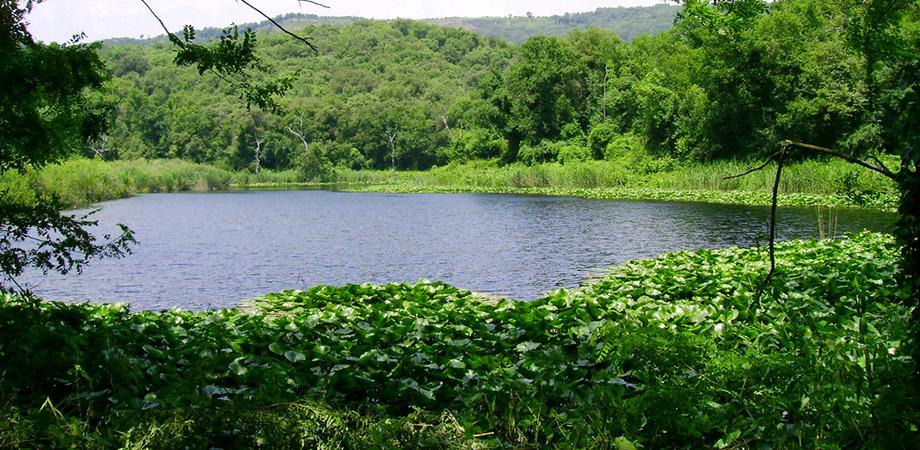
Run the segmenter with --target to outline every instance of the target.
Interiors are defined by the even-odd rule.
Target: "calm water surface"
[[[128,224],[139,239],[132,255],[121,259],[93,261],[82,274],[65,276],[30,274],[23,279],[41,296],[54,299],[128,302],[136,309],[159,309],[177,306],[190,310],[234,306],[239,300],[274,291],[303,288],[319,284],[413,282],[422,278],[444,281],[462,288],[532,300],[550,289],[576,287],[586,276],[627,260],[652,257],[668,251],[765,243],[769,208],[696,203],[586,200],[574,198],[506,195],[345,193],[321,191],[245,191],[221,193],[150,194],[102,204],[96,216],[101,232],[114,230],[114,223]],[[781,209],[779,236],[784,239],[818,237],[815,208]],[[838,231],[889,230],[895,215],[863,210],[838,210]]]

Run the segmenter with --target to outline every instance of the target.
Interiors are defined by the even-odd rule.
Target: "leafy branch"
[[[29,292],[15,280],[27,267],[34,267],[45,273],[53,271],[64,275],[72,271],[79,273],[91,259],[102,257],[120,257],[131,253],[130,245],[136,243],[133,232],[124,225],[118,225],[120,231],[117,236],[105,235],[98,241],[87,228],[96,226],[98,222],[88,219],[96,211],[80,216],[70,216],[58,213],[63,208],[54,198],[33,206],[4,201],[0,202],[0,270],[21,294]],[[7,290],[6,286],[0,285],[0,289]]]
[[[262,65],[255,51],[256,43],[256,34],[251,30],[247,30],[241,35],[237,26],[225,29],[216,45],[204,45],[195,43],[196,33],[192,26],[186,25],[183,29],[181,37],[170,31],[163,21],[146,0],[140,0],[165,32],[169,40],[177,48],[175,63],[181,66],[195,66],[201,74],[210,73],[241,91],[240,98],[245,100],[248,109],[254,104],[260,108],[275,111],[279,109],[276,98],[284,95],[293,85],[293,78],[287,76],[260,83],[253,83],[245,72],[251,69],[264,73],[270,72],[268,68]],[[282,31],[308,46],[315,52],[319,51],[309,40],[290,31],[246,0],[238,0],[248,7],[257,12]],[[327,8],[328,6],[307,0],[297,0]]]

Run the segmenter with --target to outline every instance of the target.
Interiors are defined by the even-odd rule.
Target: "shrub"
[[[592,153],[594,159],[605,159],[605,153],[608,146],[612,141],[622,135],[618,132],[618,128],[614,123],[608,122],[603,122],[592,127],[588,136],[588,146]]]
[[[557,161],[563,164],[569,164],[567,163],[586,161],[592,159],[590,150],[585,146],[572,143],[566,143],[560,146],[557,156]]]

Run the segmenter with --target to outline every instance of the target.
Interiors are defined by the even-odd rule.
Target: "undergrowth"
[[[918,396],[910,382],[911,360],[905,349],[909,309],[902,304],[907,292],[897,284],[898,251],[891,237],[867,233],[836,241],[801,241],[778,244],[779,273],[760,301],[754,295],[767,266],[763,249],[733,249],[674,253],[617,267],[604,277],[574,291],[560,291],[534,302],[483,301],[469,292],[440,283],[328,286],[266,295],[244,310],[133,312],[120,305],[70,305],[6,295],[0,302],[0,419],[0,447],[189,448],[582,448],[909,447],[918,440]]]

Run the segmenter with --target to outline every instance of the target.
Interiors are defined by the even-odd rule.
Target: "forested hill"
[[[636,36],[658,34],[672,27],[680,6],[663,4],[650,7],[629,7],[599,8],[592,12],[574,13],[544,17],[496,17],[431,19],[426,22],[449,26],[456,26],[488,36],[496,36],[511,42],[520,43],[531,37],[539,35],[554,36],[563,36],[574,30],[593,27],[612,31],[626,41],[630,41]]]
[[[319,53],[282,33],[258,34],[258,55],[270,68],[267,74],[254,73],[256,77],[292,76],[293,85],[282,101],[283,111],[247,110],[235,87],[206,71],[203,77],[194,69],[174,65],[174,48],[164,41],[145,45],[104,45],[102,55],[113,76],[101,101],[116,105],[114,123],[102,150],[106,159],[173,157],[237,168],[251,167],[256,159],[262,168],[303,168],[315,173],[330,165],[385,168],[391,163],[387,132],[397,133],[397,166],[424,168],[450,160],[451,136],[459,136],[469,124],[461,121],[482,79],[507,67],[512,57],[512,46],[500,39],[483,37],[471,32],[405,20],[383,21],[357,20],[350,25],[315,25],[302,30],[322,47]],[[304,143],[292,130],[304,137]]]
[[[556,36],[564,36],[573,30],[593,27],[612,31],[626,41],[630,41],[636,36],[658,34],[671,28],[680,6],[663,4],[650,7],[628,7],[598,8],[594,11],[550,16],[519,16],[467,18],[457,17],[420,20],[422,22],[451,27],[458,27],[484,35],[498,37],[514,43],[520,43],[531,37],[539,35]],[[279,23],[289,29],[297,30],[308,26],[329,25],[347,25],[360,19],[356,17],[333,17],[308,14],[291,13],[275,18]],[[114,45],[133,43],[148,43],[164,40],[163,36],[142,39],[124,38],[108,39],[106,43]],[[257,32],[271,31],[276,29],[269,21],[240,25],[241,29],[249,28]],[[200,40],[209,40],[219,37],[221,28],[205,28],[197,32]]]
[[[535,36],[518,45],[458,28],[407,20],[377,21],[357,19],[347,25],[314,25],[298,30],[321,46],[318,54],[283,33],[259,33],[257,53],[268,69],[255,77],[291,77],[292,85],[277,113],[248,109],[234,85],[193,69],[175,67],[174,48],[164,42],[147,45],[104,46],[104,58],[115,79],[109,82],[106,102],[115,106],[114,123],[104,149],[94,148],[88,155],[103,153],[105,158],[174,157],[239,169],[296,169],[318,179],[332,167],[391,168],[408,169],[422,169],[475,159],[498,159],[503,163],[537,163],[652,156],[664,160],[702,160],[761,157],[772,154],[785,139],[825,143],[830,147],[855,154],[881,150],[893,132],[875,125],[866,105],[908,97],[894,65],[870,79],[866,75],[879,56],[861,57],[848,29],[852,10],[847,3],[818,0],[785,0],[762,4],[764,8],[740,10],[702,6],[666,31],[625,42],[612,32],[596,28],[572,31],[564,37]],[[917,36],[917,18],[905,15],[903,29],[908,43]]]

